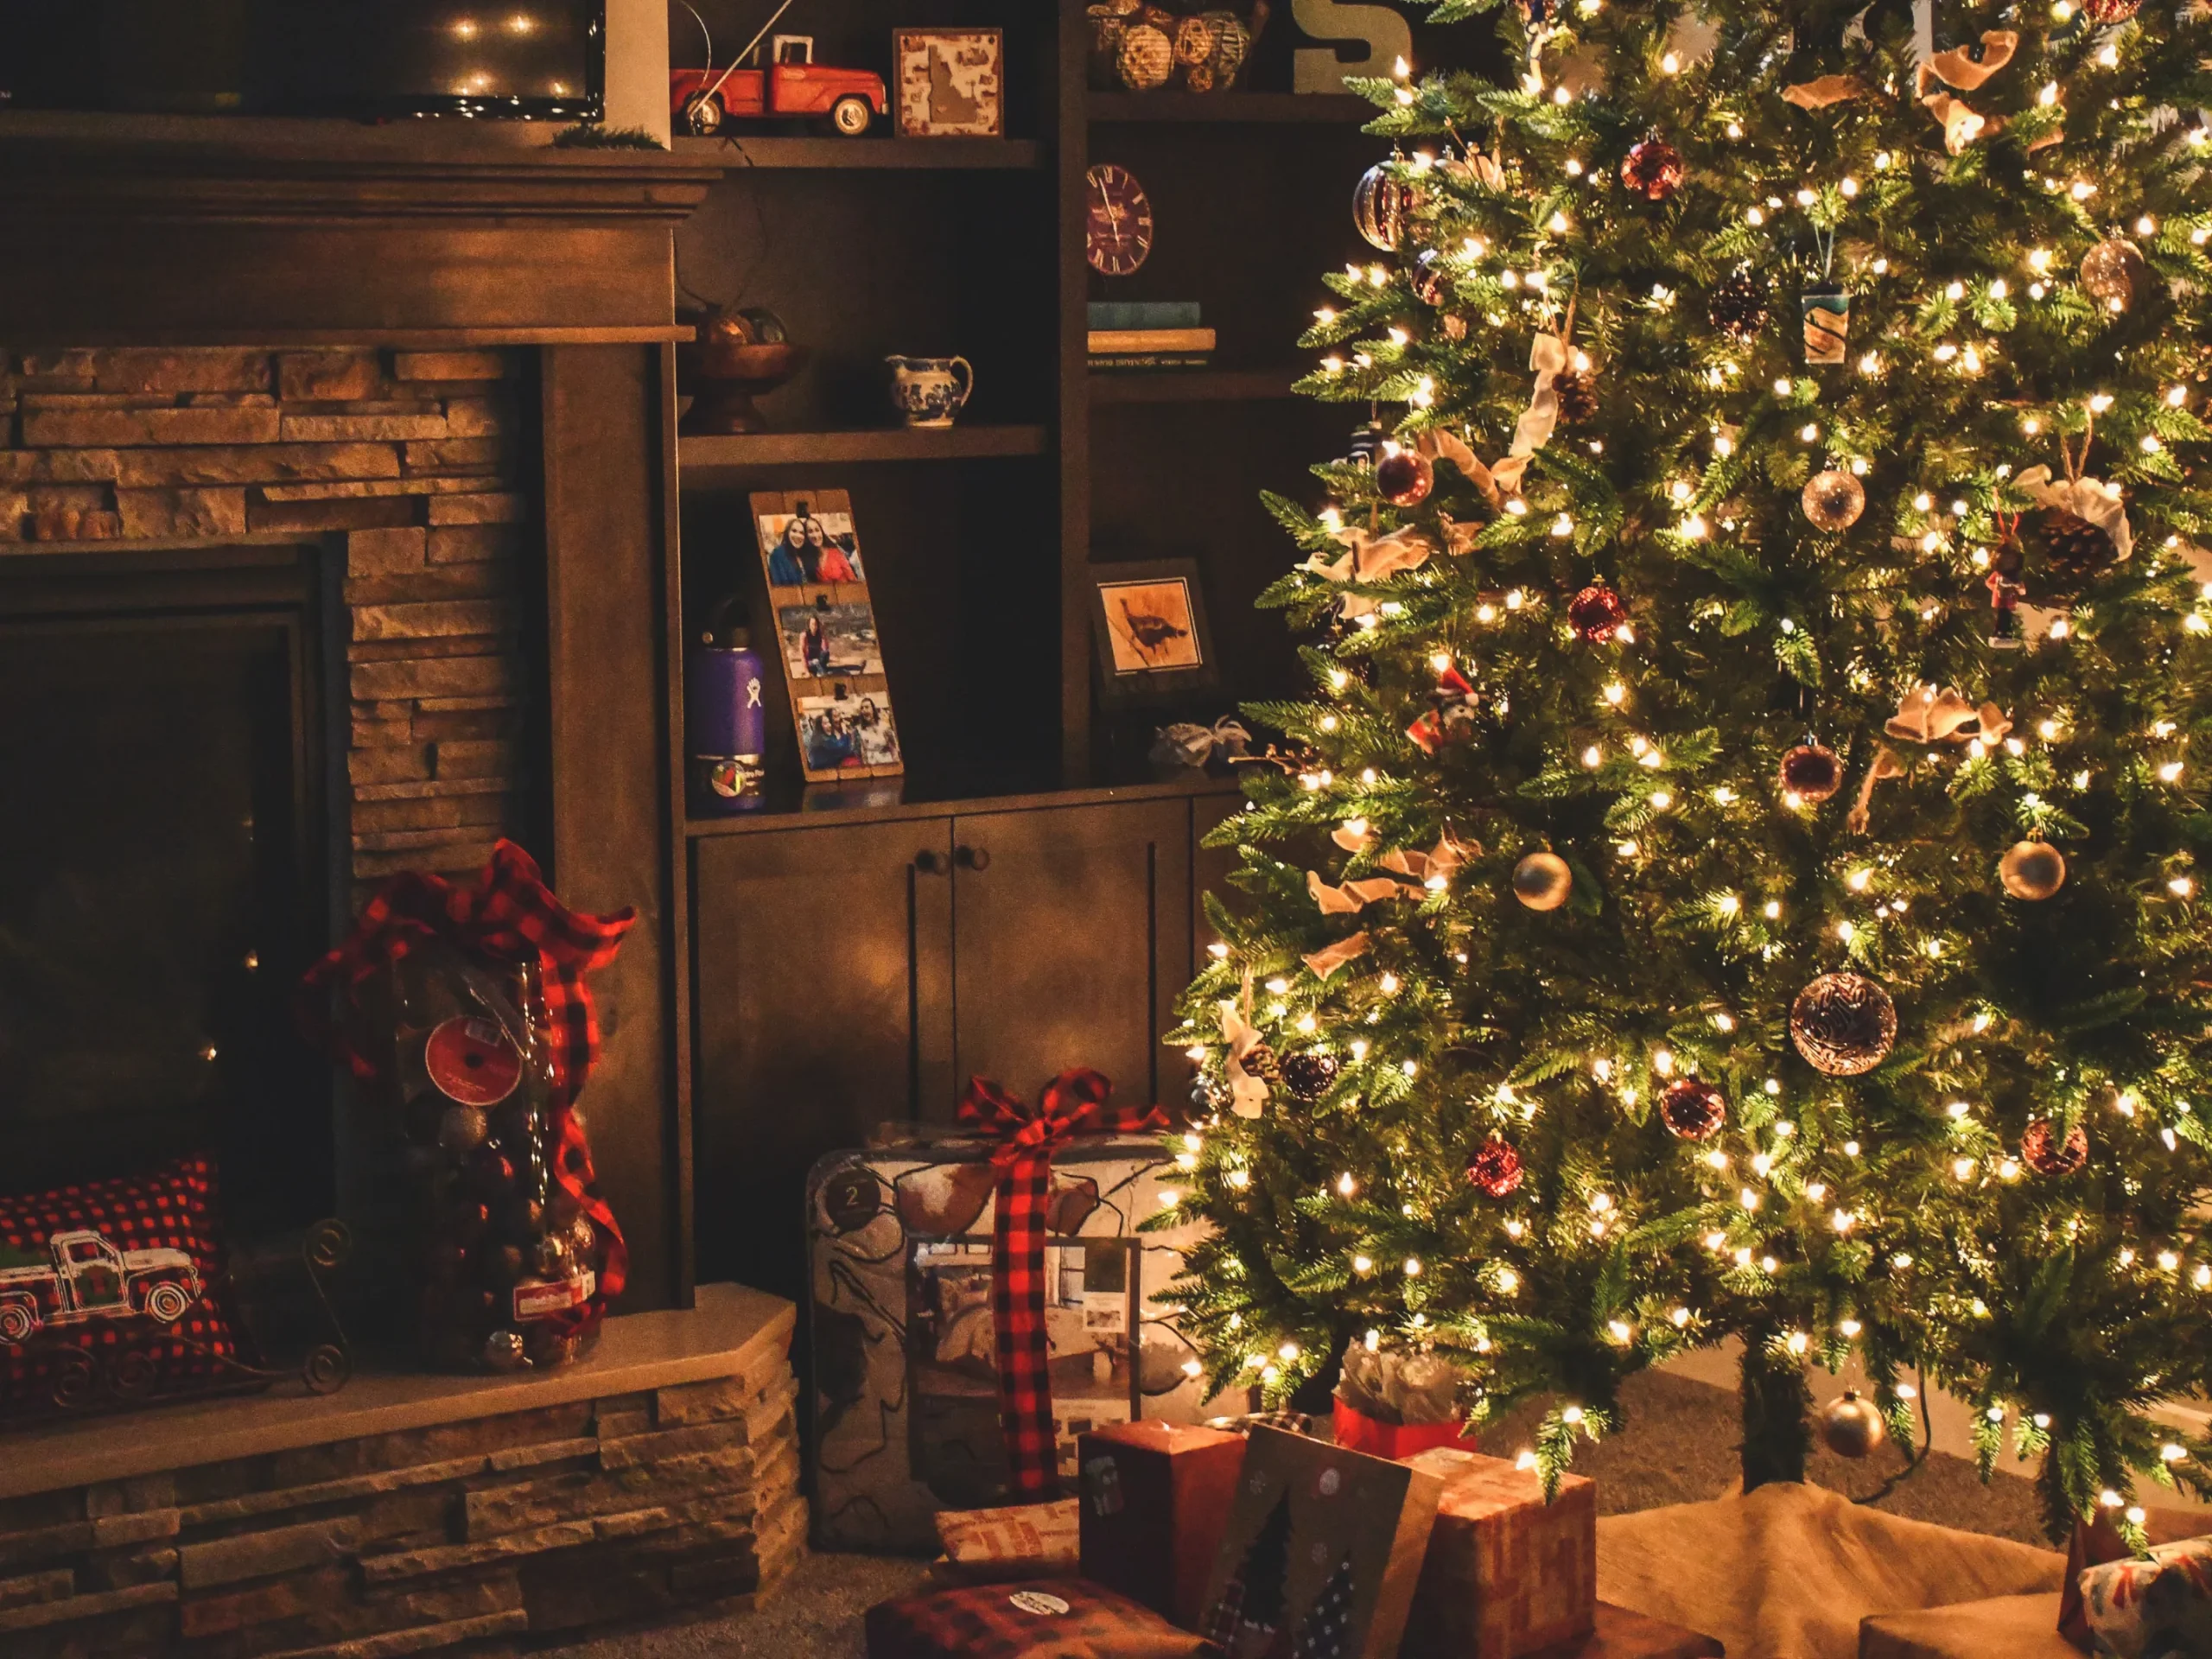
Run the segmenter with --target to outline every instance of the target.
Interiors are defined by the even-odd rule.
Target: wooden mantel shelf
[[[671,234],[721,174],[717,165],[661,150],[554,149],[547,128],[448,119],[368,126],[341,122],[201,118],[122,118],[16,112],[0,115],[0,308],[12,344],[261,344],[271,341],[459,339],[462,331],[512,343],[575,343],[588,328],[604,340],[668,339],[675,322]]]
[[[367,1370],[335,1395],[315,1398],[292,1390],[152,1408],[124,1418],[100,1416],[0,1433],[0,1500],[71,1486],[122,1480],[211,1463],[746,1374],[770,1353],[788,1351],[796,1313],[789,1300],[730,1283],[699,1287],[694,1308],[611,1319],[594,1354],[574,1366],[545,1375],[464,1376]]]

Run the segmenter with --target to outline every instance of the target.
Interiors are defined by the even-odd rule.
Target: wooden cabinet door
[[[806,1169],[827,1151],[859,1145],[882,1122],[912,1117],[925,1089],[933,1100],[952,1090],[950,821],[804,828],[712,838],[695,843],[693,941],[696,958],[697,1058],[694,1096],[696,1224],[702,1281],[730,1279],[798,1297],[804,1285],[801,1198]]]
[[[963,816],[955,820],[954,933],[957,1075],[984,1075],[1028,1099],[1065,1067],[1090,1065],[1114,1080],[1121,1101],[1149,1104],[1184,1074],[1179,1059],[1161,1051],[1160,1039],[1173,1024],[1173,1002],[1188,980],[1192,944],[1191,821],[1188,800],[1174,799]]]
[[[1202,897],[1210,891],[1220,895],[1235,907],[1243,896],[1230,887],[1227,877],[1238,867],[1235,849],[1224,847],[1206,848],[1198,845],[1201,839],[1226,819],[1243,809],[1242,795],[1205,795],[1192,798],[1193,878],[1192,900],[1193,938],[1192,976],[1200,964],[1198,957],[1217,937],[1205,917]]]

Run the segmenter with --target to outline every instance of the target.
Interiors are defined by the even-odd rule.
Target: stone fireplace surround
[[[633,1286],[597,1354],[566,1371],[526,1378],[431,1378],[370,1363],[345,1392],[317,1401],[289,1390],[9,1433],[0,1439],[0,1651],[29,1659],[97,1655],[367,1659],[455,1649],[495,1651],[601,1620],[660,1618],[765,1589],[803,1548],[787,1303],[730,1286],[691,1287],[689,1129],[671,1107],[688,1056],[667,830],[680,806],[661,572],[674,525],[672,231],[715,172],[664,155],[555,151],[514,129],[0,116],[0,559],[309,542],[342,544],[347,644],[328,692],[347,698],[347,857],[354,894],[398,868],[469,872],[501,833],[528,845],[571,904],[640,911],[620,960],[599,981],[606,1052],[585,1098],[601,1182],[632,1243]]]

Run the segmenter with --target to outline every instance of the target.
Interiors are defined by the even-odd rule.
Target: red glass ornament
[[[1594,644],[1605,643],[1616,638],[1627,622],[1627,612],[1618,594],[1607,585],[1597,582],[1578,592],[1568,603],[1567,616],[1571,626],[1583,640]]]
[[[2082,10],[2088,21],[2096,27],[2110,27],[2127,21],[2135,16],[2140,8],[2141,0],[2084,0]]]
[[[1412,449],[1400,448],[1379,457],[1375,466],[1375,478],[1378,493],[1391,505],[1402,508],[1415,506],[1428,497],[1433,486],[1433,468],[1427,457]]]
[[[1471,1182],[1487,1195],[1499,1199],[1509,1196],[1521,1185],[1523,1173],[1522,1156],[1511,1144],[1493,1136],[1476,1150],[1466,1170]]]
[[[1791,749],[1783,756],[1778,771],[1781,786],[1809,802],[1823,802],[1834,796],[1841,786],[1843,773],[1842,765],[1834,751],[1821,744],[1808,741]]]
[[[1623,160],[1620,171],[1624,185],[1649,200],[1658,201],[1671,194],[1681,184],[1686,168],[1681,153],[1654,134],[1632,145]]]
[[[1703,1141],[1718,1129],[1726,1116],[1726,1098],[1719,1090],[1693,1075],[1676,1079],[1665,1089],[1660,1103],[1660,1116],[1666,1128],[1677,1137],[1692,1141]]]
[[[2020,1146],[2022,1161],[2038,1174],[2055,1177],[2069,1174],[2082,1168],[2088,1160],[2088,1144],[2085,1127],[2077,1122],[2070,1127],[2061,1140],[2052,1122],[2039,1118],[2030,1122],[2023,1135]]]

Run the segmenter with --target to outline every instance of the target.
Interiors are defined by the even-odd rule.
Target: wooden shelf
[[[760,809],[736,817],[687,817],[685,835],[692,840],[817,825],[906,821],[955,816],[1196,796],[1233,796],[1241,791],[1236,777],[1195,772],[1187,777],[1118,785],[1083,787],[1007,795],[934,797],[900,777],[799,786],[772,785]]]
[[[1090,398],[1093,405],[1126,405],[1177,403],[1281,400],[1294,397],[1292,385],[1302,371],[1286,366],[1280,369],[1224,369],[1093,372],[1089,377]]]
[[[1039,170],[1045,163],[1045,148],[1036,141],[978,138],[845,138],[832,137],[783,137],[734,133],[728,137],[676,138],[674,153],[688,161],[718,161],[732,174],[752,168],[902,170],[918,169],[990,170]]]
[[[683,436],[678,442],[678,474],[685,483],[712,482],[717,474],[766,467],[816,463],[894,462],[1035,456],[1047,453],[1047,430],[1043,425],[975,425],[938,429],[893,429]]]
[[[1271,92],[1196,93],[1163,90],[1153,92],[1092,92],[1088,97],[1087,113],[1094,123],[1321,124],[1357,126],[1377,118],[1381,112],[1369,100],[1349,94],[1305,94]]]

